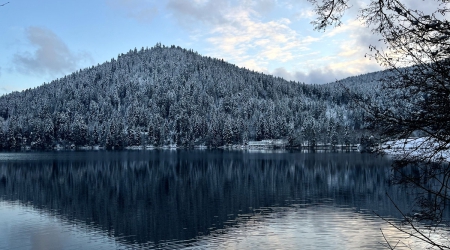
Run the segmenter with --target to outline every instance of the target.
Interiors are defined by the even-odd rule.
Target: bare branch
[[[449,107],[450,99],[450,21],[444,15],[450,11],[450,2],[446,0],[432,0],[438,5],[432,13],[425,13],[420,9],[410,9],[404,0],[371,0],[359,13],[359,19],[363,20],[375,35],[379,35],[384,47],[369,46],[371,52],[368,56],[374,59],[388,70],[380,81],[382,85],[383,97],[393,102],[384,103],[372,98],[362,98],[353,93],[353,101],[366,111],[368,121],[372,133],[378,134],[381,143],[391,141],[388,145],[379,149],[381,154],[388,147],[390,153],[395,155],[393,169],[397,183],[406,184],[423,191],[423,195],[417,197],[417,205],[422,211],[416,219],[427,220],[434,225],[442,224],[443,212],[450,198],[450,111]],[[317,20],[313,22],[316,29],[322,30],[331,25],[339,25],[344,11],[348,9],[347,1],[323,0],[311,0],[318,15]],[[449,248],[450,246],[436,243],[411,223],[410,225],[416,234],[409,235],[438,248]],[[417,134],[421,138],[413,143],[410,137]],[[407,233],[397,226],[397,230]]]
[[[341,20],[346,10],[350,8],[348,4],[349,0],[321,0],[320,3],[316,0],[307,0],[315,6],[315,11],[318,16],[317,20],[311,22],[314,26],[316,30],[324,30],[330,26],[337,26],[341,25]]]

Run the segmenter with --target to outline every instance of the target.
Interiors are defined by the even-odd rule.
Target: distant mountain
[[[357,143],[366,127],[363,109],[352,104],[348,94],[339,84],[344,85],[366,95],[377,94],[376,73],[344,79],[339,83],[312,85],[291,81],[241,68],[218,59],[202,56],[191,50],[158,44],[150,49],[132,50],[100,65],[81,70],[33,89],[13,93],[0,97],[0,149],[17,149],[25,147],[40,149],[75,146],[101,146],[118,149],[128,146],[151,145],[155,146],[174,145],[188,147],[203,145],[213,147],[231,144],[241,144],[252,140],[275,139],[286,139],[291,146],[306,145],[315,145],[319,143],[338,144]]]

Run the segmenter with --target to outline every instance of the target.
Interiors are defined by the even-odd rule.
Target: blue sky
[[[0,95],[35,87],[80,69],[100,64],[134,48],[151,47],[160,42],[165,45],[174,45],[194,50],[203,55],[220,58],[242,67],[307,83],[324,83],[352,75],[370,72],[381,69],[374,61],[364,57],[369,44],[376,44],[377,40],[363,24],[354,18],[355,13],[350,12],[344,19],[344,24],[340,27],[321,32],[315,31],[310,23],[314,18],[312,7],[307,1],[289,0],[159,0],[130,0],[62,1],[0,0],[0,4],[10,2],[0,8]]]

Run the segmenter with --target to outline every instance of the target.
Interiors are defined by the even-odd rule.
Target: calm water
[[[374,213],[391,220],[398,220],[400,216],[385,194],[387,191],[402,209],[408,211],[413,201],[413,196],[398,186],[391,186],[389,180],[390,176],[389,161],[366,154],[352,153],[278,153],[211,151],[154,151],[95,152],[0,153],[0,249],[130,249],[145,248],[172,249],[176,248],[201,249],[384,249],[381,229],[390,241],[395,242],[402,237]]]

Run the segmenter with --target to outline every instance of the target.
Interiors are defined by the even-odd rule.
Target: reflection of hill
[[[152,151],[150,152],[118,152],[50,153],[39,160],[0,161],[0,198],[8,200],[18,200],[48,211],[55,211],[71,220],[98,224],[100,228],[114,235],[130,236],[126,240],[140,243],[173,239],[193,239],[200,233],[208,233],[210,227],[221,228],[225,222],[230,220],[230,214],[251,213],[254,208],[273,206],[285,206],[295,203],[315,204],[331,199],[337,205],[343,205],[377,211],[383,215],[392,214],[390,202],[385,195],[385,190],[392,189],[393,196],[400,205],[405,206],[411,202],[403,195],[389,187],[389,162],[363,154],[330,154],[326,153],[310,154],[295,153],[289,154],[251,154],[239,152],[209,151]]]

